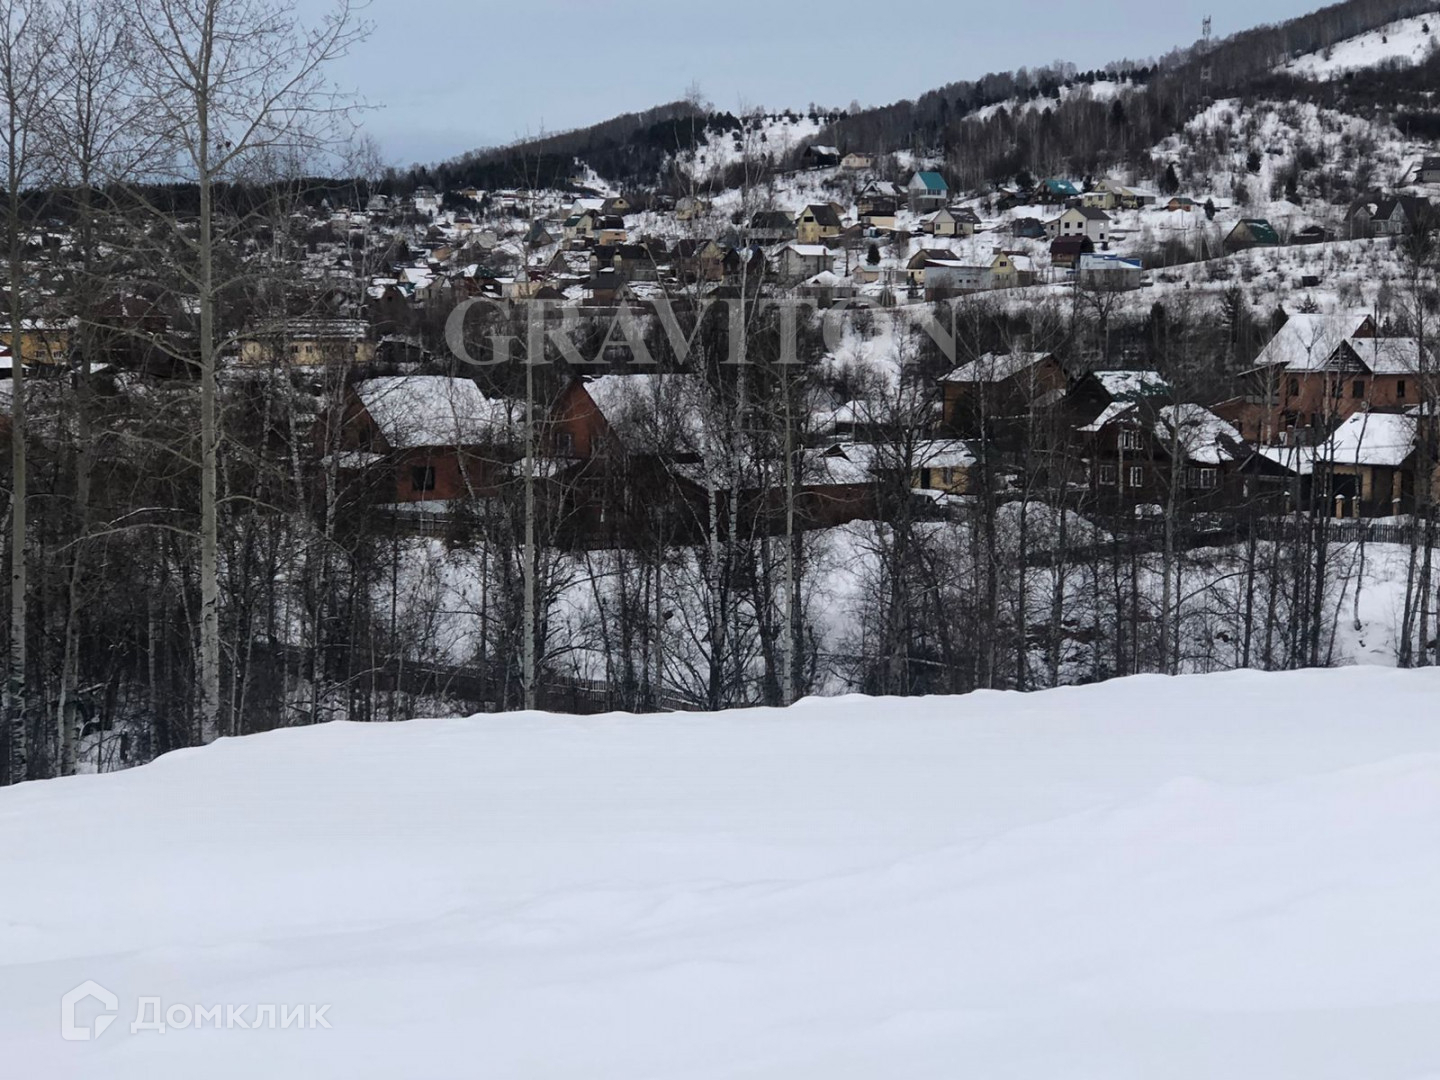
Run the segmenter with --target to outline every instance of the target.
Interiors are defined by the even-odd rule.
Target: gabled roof
[[[693,453],[704,450],[704,418],[705,385],[698,376],[686,373],[641,372],[587,377],[582,387],[612,430],[628,450],[647,453],[666,452]]]
[[[1257,243],[1271,245],[1279,245],[1280,239],[1274,227],[1267,219],[1242,219],[1232,230],[1232,235],[1244,228]]]
[[[1343,422],[1330,437],[1315,448],[1317,455],[1335,464],[1386,467],[1395,467],[1404,463],[1416,449],[1416,419],[1407,415],[1361,412],[1353,415]]]
[[[918,171],[912,179],[911,186],[915,188],[917,180],[929,192],[943,193],[948,191],[948,184],[938,172],[930,171]]]
[[[805,213],[811,214],[819,226],[839,228],[843,226],[840,218],[833,207],[828,204],[809,204],[800,216],[803,217]]]
[[[1081,193],[1071,181],[1059,179],[1047,179],[1042,182],[1042,186],[1053,193],[1064,196],[1077,196]]]
[[[1091,372],[1089,377],[1095,380],[1112,400],[1136,402],[1146,399],[1167,397],[1173,393],[1171,387],[1159,373],[1154,371],[1109,370]]]
[[[1203,406],[1191,402],[1161,407],[1154,429],[1155,436],[1166,447],[1170,446],[1172,437],[1177,441],[1184,459],[1198,464],[1217,466],[1229,461],[1241,460],[1245,454],[1245,445],[1241,434],[1232,425]]]
[[[754,229],[785,230],[793,230],[796,222],[788,212],[777,210],[762,210],[756,212],[751,219],[750,227]]]
[[[972,384],[984,384],[1001,382],[1014,377],[1033,368],[1043,361],[1051,357],[1051,353],[1035,352],[1013,352],[1008,354],[987,353],[976,360],[960,366],[941,378],[941,383]]]
[[[461,378],[411,375],[372,378],[355,384],[355,393],[391,448],[396,450],[432,447],[459,447],[493,443],[504,434],[509,410],[506,401],[487,398],[473,381]]]
[[[1296,314],[1291,316],[1262,350],[1256,360],[1256,368],[1278,367],[1295,372],[1324,370],[1340,344],[1360,332],[1370,321],[1369,315]]]
[[[1418,373],[1421,369],[1422,345],[1417,338],[1349,338],[1340,347],[1348,350],[1375,375],[1402,375]],[[1430,353],[1429,346],[1424,346],[1423,353]],[[1425,364],[1427,371],[1431,364]]]

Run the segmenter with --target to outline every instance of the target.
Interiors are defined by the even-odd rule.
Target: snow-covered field
[[[139,770],[0,790],[0,1034],[5,1076],[121,1080],[343,1078],[1011,1078],[1389,1080],[1440,1076],[1440,862],[1440,672],[1344,671],[1137,679],[1026,696],[985,694],[959,699],[809,701],[788,712],[570,719],[533,716],[293,729],[174,754]],[[114,997],[112,1025],[85,1042],[61,1038],[61,995],[89,979]],[[130,1031],[141,998],[154,998],[177,1029]],[[88,1031],[103,1003],[90,998],[73,1018]]]

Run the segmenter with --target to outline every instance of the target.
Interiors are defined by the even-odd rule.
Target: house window
[[[1354,380],[1352,386],[1352,398],[1361,399],[1365,397],[1366,384],[1364,380]]]
[[[574,438],[573,433],[566,431],[560,431],[555,434],[555,449],[557,454],[561,456],[573,456],[574,450]]]
[[[1106,486],[1116,486],[1118,474],[1117,466],[1110,464],[1103,464],[1099,466],[1099,484]]]
[[[1189,469],[1191,485],[1204,490],[1214,490],[1218,485],[1218,470],[1214,468],[1199,467]]]
[[[1293,397],[1297,397],[1299,394],[1299,380],[1296,378],[1290,378],[1288,386],[1288,396]]]
[[[1130,466],[1128,472],[1128,483],[1130,487],[1135,488],[1143,486],[1144,482],[1144,469],[1140,466]]]
[[[419,492],[433,491],[436,486],[436,473],[434,468],[430,466],[416,466],[411,469],[412,490]]]
[[[1397,381],[1396,386],[1396,393],[1397,399],[1402,400],[1406,398],[1407,392],[1406,381],[1402,379]]]
[[[1137,451],[1141,449],[1141,440],[1139,431],[1129,430],[1123,430],[1120,434],[1120,445],[1122,450],[1133,451]]]

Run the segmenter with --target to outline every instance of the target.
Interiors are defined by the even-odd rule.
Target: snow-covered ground
[[[1422,63],[1436,47],[1435,31],[1440,28],[1440,11],[1431,14],[1399,20],[1381,28],[1343,41],[1324,51],[1303,55],[1280,66],[1277,70],[1298,76],[1324,81],[1342,76],[1346,73],[1375,67],[1387,61],[1407,65]]]
[[[0,1033],[5,1076],[121,1080],[451,1077],[560,1078],[1104,1078],[1394,1080],[1440,1076],[1434,1018],[1440,1006],[1440,672],[1344,671],[1135,679],[1026,696],[986,694],[957,699],[807,701],[789,712],[569,719],[532,715],[293,729],[173,754],[143,769],[0,790]],[[62,995],[90,979],[114,1002],[84,1001],[73,1019],[89,1032],[101,1011],[117,1019],[88,1042],[61,1038]],[[130,1031],[142,998],[154,998],[171,1029]]]

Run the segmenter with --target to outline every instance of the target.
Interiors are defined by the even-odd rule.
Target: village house
[[[1102,248],[1109,243],[1111,219],[1104,211],[1085,207],[1071,207],[1058,217],[1045,224],[1047,235],[1051,240],[1084,237]]]
[[[625,243],[628,239],[628,232],[622,217],[615,216],[599,218],[594,229],[593,240],[598,245],[612,246]]]
[[[1081,236],[1103,249],[1110,241],[1110,216],[1106,212],[1087,206],[1071,206],[1066,212],[1045,224],[1045,234],[1052,240],[1069,239]]]
[[[857,196],[857,211],[863,216],[876,209],[891,213],[895,212],[906,197],[906,192],[893,182],[881,180],[870,180],[861,189]]]
[[[599,221],[598,211],[588,209],[566,218],[562,225],[564,239],[573,244],[587,244],[592,241]]]
[[[1317,504],[1320,511],[1335,518],[1390,517],[1414,512],[1418,491],[1425,492],[1432,502],[1438,490],[1436,464],[1428,463],[1420,447],[1420,424],[1415,415],[1359,412],[1349,417],[1322,441],[1314,446],[1294,445],[1259,448],[1250,470],[1273,486],[1279,483],[1285,491],[1298,490],[1301,509]]]
[[[22,320],[20,326],[18,351],[23,364],[27,367],[60,365],[68,361],[71,327],[67,323],[37,319]],[[0,329],[0,343],[13,352],[16,348],[15,335],[9,325]]]
[[[744,232],[744,238],[747,243],[770,245],[796,239],[797,231],[795,219],[787,212],[779,210],[761,210],[754,214]]]
[[[1243,406],[1236,410],[1242,429],[1253,430],[1260,442],[1318,444],[1339,424],[1357,412],[1403,413],[1420,402],[1419,372],[1433,370],[1433,351],[1413,338],[1379,337],[1370,316],[1292,315],[1257,358],[1256,366],[1247,374],[1249,389]]]
[[[1429,200],[1420,196],[1400,195],[1391,196],[1371,195],[1353,205],[1346,218],[1351,240],[1382,236],[1399,236],[1417,223],[1433,220],[1434,208]]]
[[[843,223],[834,206],[830,204],[812,204],[805,207],[796,218],[795,231],[795,238],[801,245],[810,245],[819,244],[839,237],[843,229]]]
[[[1079,428],[1095,423],[1108,412],[1119,412],[1121,406],[1147,402],[1157,410],[1161,405],[1173,403],[1173,390],[1159,373],[1152,370],[1094,370],[1073,380],[1066,395],[1066,409]]]
[[[803,281],[833,267],[835,254],[826,246],[815,244],[802,244],[797,242],[789,244],[780,250],[776,258],[776,273],[781,279],[792,282]]]
[[[975,213],[967,208],[944,207],[920,219],[921,232],[939,237],[969,237],[974,235],[981,221]]]
[[[1080,190],[1069,180],[1051,178],[1043,180],[1036,188],[1032,199],[1036,204],[1045,205],[1067,204],[1073,201],[1078,202],[1081,196]]]
[[[937,171],[918,171],[912,177],[907,187],[907,193],[911,211],[917,214],[924,214],[944,208],[949,200],[949,185]]]
[[[712,207],[711,201],[705,198],[686,195],[678,199],[675,205],[675,217],[677,221],[685,222],[695,220],[709,213]]]
[[[722,280],[724,273],[723,261],[725,249],[713,239],[685,239],[678,241],[671,253],[675,271],[683,283],[716,282]]]
[[[874,155],[853,151],[844,155],[840,162],[840,168],[845,171],[854,172],[870,170],[874,164]]]
[[[972,493],[972,470],[979,459],[974,446],[964,440],[952,439],[937,439],[917,443],[913,448],[914,473],[911,483],[912,488],[947,495],[967,495]]]
[[[696,462],[702,441],[700,404],[705,390],[697,375],[647,372],[571,378],[554,402],[546,422],[544,441],[554,464],[545,476],[545,498],[556,504],[570,536],[616,540],[634,533],[658,507],[667,506],[673,511],[691,502],[691,513],[677,515],[680,523],[704,520],[698,509],[704,493],[685,474],[684,464]]]
[[[1077,283],[1083,288],[1117,291],[1126,291],[1140,288],[1143,284],[1144,271],[1141,263],[1137,260],[1123,258],[1115,254],[1081,253],[1075,265],[1074,272]]]
[[[282,321],[239,339],[236,359],[244,367],[295,366],[299,367],[368,365],[375,360],[375,343],[370,339],[368,326],[361,320],[341,318],[295,318]]]
[[[1072,236],[1055,239],[1050,246],[1050,256],[1052,268],[1072,270],[1077,267],[1081,257],[1094,252],[1095,245],[1087,236]]]
[[[418,375],[374,378],[355,383],[347,390],[337,430],[331,438],[322,421],[316,431],[328,462],[345,474],[375,478],[374,499],[397,504],[453,500],[493,493],[510,434],[506,401],[486,398],[471,379]]]
[[[1242,498],[1244,487],[1242,468],[1251,455],[1239,432],[1223,419],[1199,404],[1185,403],[1154,406],[1142,401],[1119,403],[1080,430],[1089,440],[1085,450],[1090,486],[1103,505],[1165,504],[1172,495],[1188,504],[1218,504]]]
[[[802,155],[802,160],[807,167],[814,168],[832,168],[838,166],[841,161],[840,151],[835,146],[817,145],[812,145],[805,148]]]
[[[1272,247],[1279,246],[1280,240],[1278,233],[1271,223],[1264,219],[1243,219],[1237,223],[1222,243],[1227,254],[1260,247]]]
[[[1425,469],[1417,438],[1417,419],[1408,415],[1363,412],[1351,415],[1328,437],[1312,449],[1322,482],[1315,496],[1324,499],[1324,509],[1336,517],[1387,517],[1410,513],[1415,509],[1417,486],[1428,484],[1433,498],[1435,477],[1434,464]]]
[[[955,369],[940,379],[943,393],[943,421],[948,430],[963,436],[989,435],[996,423],[1008,417],[1024,416],[1031,408],[1049,408],[1065,397],[1068,380],[1062,364],[1054,354],[1021,350],[1005,354],[988,353]]]

